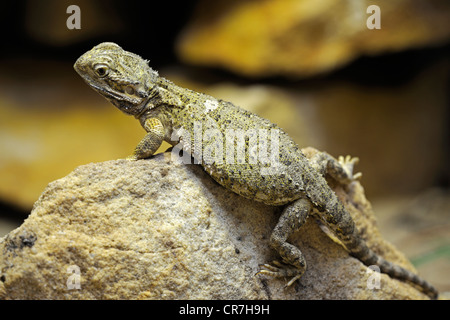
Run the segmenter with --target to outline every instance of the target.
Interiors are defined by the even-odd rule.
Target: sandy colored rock
[[[0,298],[5,299],[408,299],[419,299],[427,297],[410,286],[381,274],[379,289],[369,289],[366,284],[371,275],[363,264],[353,258],[339,245],[326,236],[312,218],[291,240],[303,250],[308,263],[308,269],[299,283],[285,289],[285,280],[255,276],[259,265],[278,257],[268,246],[268,239],[281,210],[244,199],[224,189],[212,180],[199,166],[175,164],[170,159],[170,153],[164,153],[147,160],[135,161],[117,160],[80,166],[66,177],[50,183],[36,203],[28,219],[19,227],[0,240]],[[412,266],[403,255],[382,239],[376,227],[373,213],[360,184],[355,182],[346,191],[335,185],[335,190],[353,216],[373,249],[386,258],[412,270]],[[70,287],[75,285],[79,273],[80,289]],[[315,149],[304,149],[309,156],[314,153]]]
[[[320,73],[335,69],[361,56],[378,54],[445,43],[450,35],[450,3],[446,0],[417,1],[413,0],[383,1],[378,0],[353,1],[325,0],[320,1],[298,0],[256,0],[251,1],[233,0],[207,1],[199,2],[195,13],[179,38],[177,49],[180,57],[185,61],[196,65],[221,67],[242,75],[259,77],[278,75],[301,77]],[[380,9],[381,29],[369,29],[366,24],[373,11],[368,14],[367,10],[370,5],[377,5]]]

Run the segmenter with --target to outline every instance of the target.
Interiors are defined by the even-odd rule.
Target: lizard
[[[325,180],[327,174],[345,186],[362,176],[352,171],[359,159],[348,156],[336,159],[324,151],[308,160],[294,141],[279,127],[268,120],[226,101],[179,86],[161,76],[149,66],[149,62],[138,55],[124,50],[114,42],[103,42],[79,57],[73,67],[88,85],[103,96],[121,111],[139,120],[146,133],[128,160],[146,159],[152,156],[164,141],[193,158],[195,163],[201,165],[210,176],[222,186],[246,198],[273,206],[282,206],[282,212],[271,234],[269,241],[271,247],[277,252],[282,259],[260,265],[257,274],[278,277],[290,278],[286,286],[290,286],[302,276],[306,269],[306,261],[300,249],[289,242],[289,237],[300,229],[309,216],[317,217],[333,234],[352,256],[368,266],[376,265],[382,273],[411,284],[432,298],[437,298],[438,292],[434,287],[414,273],[384,259],[371,250],[361,236],[350,214]],[[276,151],[268,156],[258,152],[263,149]],[[239,146],[245,148],[240,153],[235,149]]]

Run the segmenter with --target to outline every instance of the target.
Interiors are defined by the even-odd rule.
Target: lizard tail
[[[374,265],[378,266],[381,272],[387,274],[391,277],[397,279],[408,282],[419,287],[419,289],[433,299],[436,299],[438,295],[438,291],[429,283],[410,271],[405,269],[382,258],[373,252],[360,237],[356,234],[357,232],[356,227],[353,236],[345,239],[344,244],[353,256],[361,261],[368,266]]]

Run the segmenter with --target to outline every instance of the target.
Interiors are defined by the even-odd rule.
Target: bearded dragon
[[[309,161],[297,145],[281,128],[267,120],[226,101],[180,87],[160,76],[140,56],[124,50],[116,43],[104,42],[84,54],[76,61],[74,68],[89,86],[106,98],[121,111],[138,119],[147,133],[128,159],[133,160],[150,158],[165,140],[194,159],[194,163],[201,165],[208,174],[222,186],[244,197],[273,206],[283,206],[283,211],[270,237],[270,245],[281,255],[281,261],[261,265],[258,273],[276,277],[289,277],[288,287],[300,278],[306,269],[306,261],[300,249],[288,242],[289,237],[303,226],[308,216],[318,217],[346,248],[350,254],[368,266],[377,265],[382,273],[414,285],[434,299],[437,295],[436,289],[413,273],[380,257],[371,250],[360,236],[351,216],[327,183],[324,175],[329,175],[341,184],[349,184],[362,175],[352,173],[358,158],[342,157],[337,160],[325,152],[319,153]]]

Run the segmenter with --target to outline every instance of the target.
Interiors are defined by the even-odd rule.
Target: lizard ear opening
[[[125,92],[130,95],[133,95],[135,92],[134,88],[131,86],[126,86],[125,88]]]

